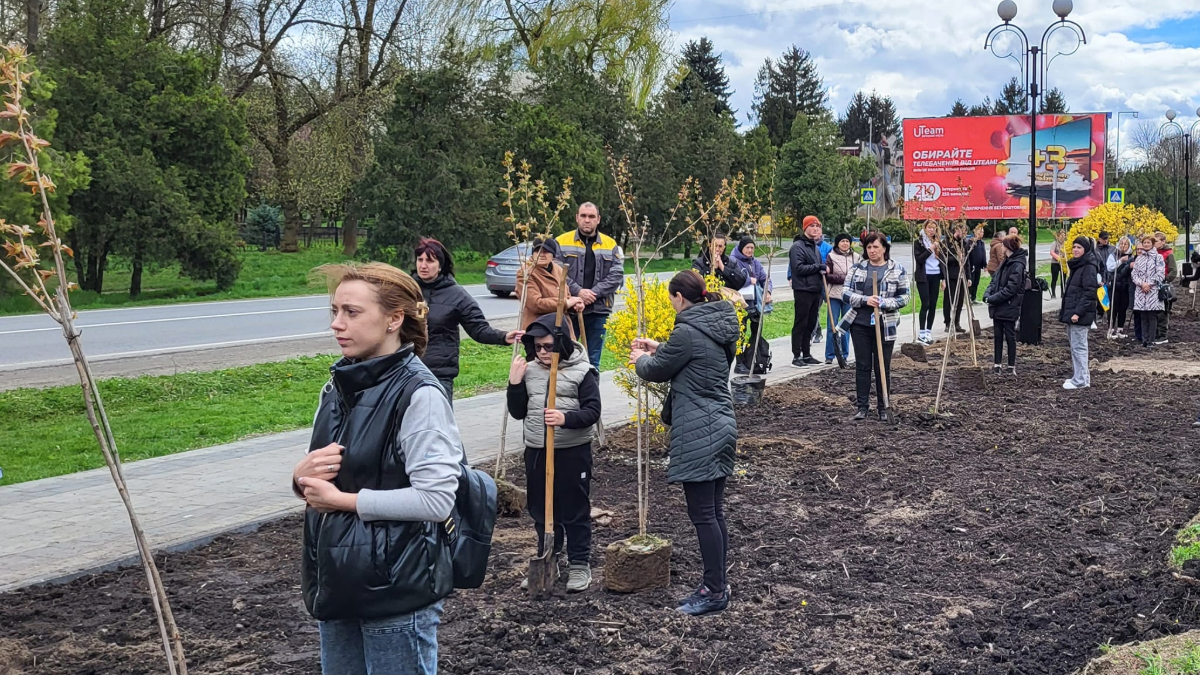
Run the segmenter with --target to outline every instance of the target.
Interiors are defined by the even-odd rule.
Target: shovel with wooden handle
[[[579,328],[579,336],[585,352],[590,356],[590,352],[584,327],[584,315],[582,307],[576,309]],[[596,425],[597,435],[597,440],[602,447],[605,443],[605,433],[602,419],[597,419]]]
[[[886,421],[893,424],[897,421],[890,407],[890,402],[885,361],[884,357],[882,327],[881,307],[874,307],[874,312],[877,354],[879,361],[879,380],[877,384],[880,390],[884,408]],[[878,298],[878,276],[872,275],[872,282],[873,288],[872,295]]]
[[[842,350],[842,341],[841,336],[834,323],[834,318],[830,296],[829,285],[827,281],[822,277],[826,299],[826,305],[828,309],[828,326],[830,330],[830,338],[834,343],[834,351],[837,362],[840,369],[846,369],[848,366],[846,356]]]
[[[533,599],[546,599],[552,596],[558,576],[554,550],[554,493],[555,459],[554,446],[555,426],[545,425],[545,452],[544,527],[540,543],[541,555],[531,560],[528,572],[528,588]],[[560,354],[558,350],[566,299],[566,284],[563,271],[559,267],[555,273],[558,283],[558,295],[551,355],[551,362],[545,409],[554,409],[556,404],[556,392]]]

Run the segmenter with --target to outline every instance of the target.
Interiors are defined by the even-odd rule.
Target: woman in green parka
[[[677,273],[667,287],[671,302],[677,314],[675,327],[665,344],[642,338],[634,340],[630,359],[639,377],[650,382],[670,382],[671,388],[663,407],[663,421],[670,426],[668,482],[683,484],[689,516],[697,531],[704,568],[704,579],[700,587],[680,604],[679,611],[694,617],[727,609],[730,594],[725,577],[728,536],[724,514],[724,493],[727,476],[732,475],[736,450],[737,429],[728,379],[740,332],[736,309],[718,293],[708,292],[703,278],[692,269]]]

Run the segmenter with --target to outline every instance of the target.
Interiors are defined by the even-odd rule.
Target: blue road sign
[[[1125,204],[1125,192],[1124,188],[1108,188],[1107,193],[1108,196],[1107,203]]]
[[[876,188],[862,188],[860,191],[860,204],[877,204],[876,195]]]

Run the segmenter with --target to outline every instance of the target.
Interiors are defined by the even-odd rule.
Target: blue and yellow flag
[[[1097,294],[1100,305],[1104,311],[1109,311],[1110,307],[1110,299],[1107,293],[1106,286],[1100,285],[1097,290]]]

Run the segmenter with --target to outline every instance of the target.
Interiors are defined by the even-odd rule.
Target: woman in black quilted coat
[[[735,308],[716,293],[707,292],[703,278],[692,269],[677,273],[667,287],[671,302],[677,313],[676,324],[667,343],[641,338],[634,340],[630,359],[639,377],[650,382],[671,382],[671,388],[663,407],[663,422],[671,426],[667,481],[683,484],[690,519],[696,528],[704,566],[704,579],[700,587],[680,604],[679,611],[696,616],[724,610],[728,606],[729,592],[725,577],[728,537],[723,507],[726,478],[732,474],[736,450],[737,431],[728,379],[740,332]]]

